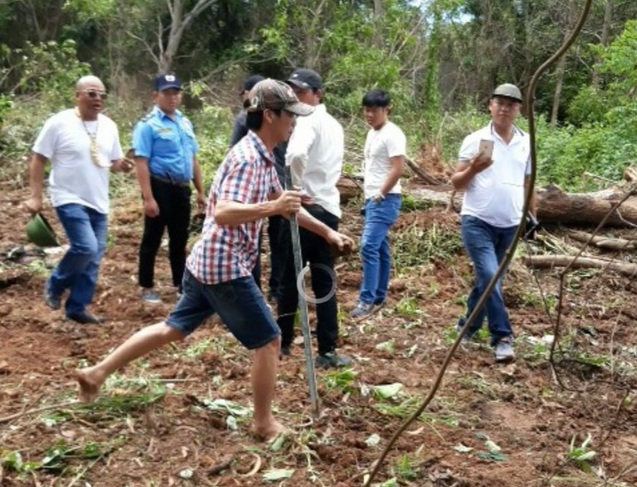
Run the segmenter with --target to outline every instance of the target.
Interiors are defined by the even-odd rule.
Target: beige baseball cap
[[[283,82],[272,79],[266,79],[256,84],[250,91],[244,106],[247,112],[253,112],[262,111],[266,109],[277,110],[285,110],[300,116],[306,116],[310,114],[314,111],[314,107],[301,102],[299,100],[289,85]]]

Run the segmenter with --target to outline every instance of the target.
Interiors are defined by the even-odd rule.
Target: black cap
[[[264,80],[265,78],[264,76],[257,74],[253,75],[252,75],[245,80],[243,90],[244,92],[247,91],[249,92],[257,83]]]
[[[173,74],[164,74],[157,77],[155,81],[155,91],[163,91],[167,89],[182,89],[182,81]]]
[[[287,81],[288,84],[292,84],[304,90],[315,90],[322,89],[323,85],[320,75],[316,72],[310,69],[302,68],[298,68],[293,71]]]

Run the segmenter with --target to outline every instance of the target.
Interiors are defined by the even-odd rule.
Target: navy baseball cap
[[[155,91],[163,91],[169,89],[182,89],[182,83],[180,79],[173,74],[165,74],[157,77],[155,81]]]
[[[259,82],[264,80],[265,78],[264,76],[257,74],[256,74],[247,78],[244,83],[243,90],[244,92],[248,92]]]
[[[304,90],[317,90],[323,88],[322,80],[319,74],[313,70],[304,68],[296,68],[290,76],[287,81],[288,84],[292,84]]]

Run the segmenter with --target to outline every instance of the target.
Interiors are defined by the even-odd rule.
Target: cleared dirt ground
[[[29,246],[21,257],[14,249],[27,244],[23,229],[27,218],[21,205],[28,193],[5,186],[0,199],[0,450],[2,455],[1,486],[216,486],[289,485],[360,486],[392,434],[425,397],[455,336],[454,327],[471,283],[472,269],[459,244],[459,216],[435,209],[402,214],[392,238],[397,257],[388,306],[383,312],[360,324],[348,320],[347,313],[355,304],[361,276],[358,255],[341,258],[338,265],[342,336],[340,352],[355,359],[351,372],[318,371],[322,413],[318,420],[312,420],[301,344],[281,362],[276,401],[277,416],[295,432],[281,443],[261,444],[250,435],[251,393],[249,383],[250,353],[241,348],[220,324],[212,322],[182,343],[167,347],[129,366],[106,384],[99,402],[90,407],[67,403],[77,397],[72,372],[81,365],[95,362],[133,332],[166,316],[177,299],[169,283],[167,256],[163,249],[158,260],[159,289],[166,304],[152,306],[141,303],[135,280],[142,211],[137,196],[113,199],[109,251],[104,259],[93,311],[109,319],[104,326],[84,326],[65,321],[61,313],[49,310],[42,301],[43,283],[57,255],[42,255]],[[637,288],[631,279],[599,271],[577,271],[568,277],[561,325],[563,350],[552,368],[547,356],[557,300],[558,270],[533,273],[516,260],[504,284],[516,335],[517,362],[508,366],[495,365],[486,340],[459,349],[431,406],[398,441],[376,481],[385,485],[488,487],[637,485],[637,332]],[[361,220],[355,202],[346,207],[342,229],[354,236],[360,236]],[[34,408],[63,404],[45,411],[5,419]],[[541,293],[553,312],[551,319],[543,308]],[[376,386],[400,384],[390,391]],[[526,252],[545,252],[535,247]]]

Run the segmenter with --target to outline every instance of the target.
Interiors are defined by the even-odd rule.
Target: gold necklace
[[[99,126],[99,119],[97,122],[95,133],[91,133],[88,128],[85,122],[82,118],[78,108],[76,106],[75,114],[79,117],[86,132],[91,142],[90,147],[90,156],[92,161],[97,167],[104,168],[108,168],[112,165],[109,163],[103,163],[100,157],[100,149],[99,145],[97,141],[97,134]]]

